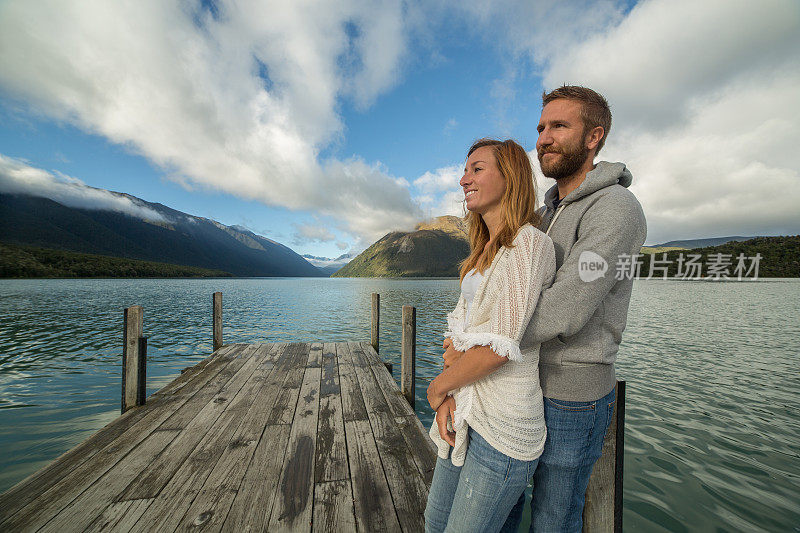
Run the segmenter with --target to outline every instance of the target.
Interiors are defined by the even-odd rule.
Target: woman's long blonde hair
[[[520,145],[511,139],[503,141],[484,138],[475,142],[468,151],[467,158],[477,149],[488,146],[492,147],[498,167],[505,180],[506,186],[501,202],[501,210],[502,214],[501,225],[494,241],[489,245],[484,255],[484,248],[489,241],[489,231],[480,214],[473,212],[467,214],[471,254],[461,263],[460,276],[462,280],[469,271],[476,269],[482,273],[490,265],[496,254],[502,246],[510,247],[519,229],[527,223],[537,226],[541,220],[536,211],[536,195],[531,164],[528,155]]]

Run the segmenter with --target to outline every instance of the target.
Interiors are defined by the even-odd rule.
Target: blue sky
[[[425,217],[460,212],[458,171],[469,143],[482,136],[514,137],[528,149],[534,149],[541,91],[567,82],[592,86],[607,96],[614,112],[614,126],[601,159],[625,161],[634,174],[633,190],[643,203],[649,226],[648,243],[713,236],[799,233],[800,161],[790,141],[800,133],[800,8],[796,2],[775,0],[756,7],[748,2],[647,0],[634,4],[609,0],[564,3],[540,2],[324,2],[306,4],[258,2],[29,2],[5,0],[0,8],[0,189],[25,179],[25,169],[60,180],[64,174],[91,186],[124,192],[229,225],[240,224],[304,253],[333,257],[350,250],[359,251],[391,229],[408,229]],[[28,191],[47,196],[46,180],[28,183]],[[539,176],[540,189],[552,184]]]

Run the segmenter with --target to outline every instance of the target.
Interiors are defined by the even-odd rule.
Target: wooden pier
[[[414,411],[416,310],[409,306],[403,307],[401,381],[399,388],[388,365],[379,358],[380,297],[373,293],[371,342],[222,344],[222,293],[212,295],[214,354],[184,372],[160,391],[145,399],[147,337],[142,337],[142,309],[136,305],[125,310],[123,332],[122,415],[75,448],[0,496],[0,531],[37,531],[63,533],[74,531],[362,531],[423,531],[425,506],[436,459],[435,448]],[[584,511],[584,531],[621,531],[624,418],[624,383],[620,383],[615,420],[607,433],[602,457],[594,467]]]
[[[129,410],[81,445],[0,497],[0,531],[154,531],[197,530],[220,531],[311,531],[348,531],[423,531],[423,514],[436,453],[421,424],[370,343],[227,344],[148,399],[144,406]]]

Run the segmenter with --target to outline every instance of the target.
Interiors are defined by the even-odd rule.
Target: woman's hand
[[[444,340],[443,347],[445,351],[443,355],[444,363],[444,369],[446,369],[456,362],[464,353],[464,352],[459,351],[454,348],[452,339],[448,337]]]
[[[436,411],[436,422],[441,438],[453,448],[455,445],[455,432],[448,430],[448,417],[450,418],[451,422],[454,421],[454,413],[456,408],[455,399],[452,397],[446,397],[439,408]]]
[[[431,381],[427,390],[427,398],[431,407],[435,411],[437,411],[444,401],[448,392],[439,390],[438,381],[437,383],[438,375],[437,378]]]

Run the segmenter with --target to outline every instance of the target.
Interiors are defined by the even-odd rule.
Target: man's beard
[[[588,157],[589,153],[589,149],[584,146],[579,145],[575,147],[570,147],[554,148],[550,147],[539,149],[537,153],[543,175],[557,180],[571,176],[581,168]],[[555,162],[546,163],[543,161],[545,153],[559,153],[563,157],[557,158]]]

